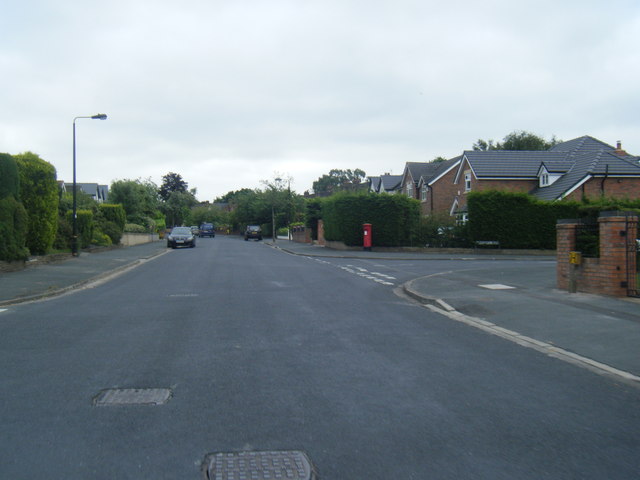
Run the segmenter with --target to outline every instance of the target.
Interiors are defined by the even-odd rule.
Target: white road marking
[[[493,290],[499,290],[514,289],[516,288],[511,286],[500,284],[482,284],[477,286],[488,289]]]

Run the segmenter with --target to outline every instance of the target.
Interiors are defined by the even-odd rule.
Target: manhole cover
[[[204,479],[209,480],[260,480],[267,479],[274,480],[278,479],[287,480],[317,480],[317,477],[306,454],[300,451],[253,451],[249,452],[223,453],[214,453],[207,455],[203,467]]]
[[[155,389],[108,389],[101,392],[95,397],[93,402],[95,406],[126,405],[160,405],[166,403],[169,399],[171,395],[171,389],[157,388]]]

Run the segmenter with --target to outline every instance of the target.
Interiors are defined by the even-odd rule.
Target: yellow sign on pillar
[[[581,252],[574,251],[570,251],[572,252],[569,252],[569,263],[575,265],[580,265],[581,263]]]

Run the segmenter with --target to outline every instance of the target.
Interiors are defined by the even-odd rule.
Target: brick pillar
[[[576,243],[576,230],[579,223],[575,220],[560,220],[557,224],[556,228],[557,242],[556,250],[557,260],[557,266],[556,270],[557,284],[558,289],[566,290],[569,288],[570,276],[570,269],[574,268],[569,262],[569,252],[574,251]]]
[[[318,240],[317,238],[318,245],[325,246],[326,244],[325,236],[324,231],[324,225],[323,220],[318,220]]]
[[[637,217],[628,217],[612,212],[603,212],[598,219],[600,234],[600,266],[602,278],[606,281],[602,284],[604,294],[615,296],[626,296],[629,288],[627,267],[635,269],[635,257],[629,258],[628,247],[629,237],[635,240],[637,233]],[[627,230],[627,226],[632,227]],[[630,264],[633,259],[633,265]]]

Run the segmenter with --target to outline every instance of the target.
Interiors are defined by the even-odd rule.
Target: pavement
[[[640,387],[640,299],[609,297],[578,293],[573,294],[555,289],[555,257],[540,255],[494,255],[483,252],[469,254],[386,252],[357,250],[343,251],[278,239],[276,243],[266,240],[266,244],[290,254],[314,257],[353,258],[377,260],[440,261],[444,260],[473,261],[473,268],[438,273],[410,280],[397,289],[397,293],[410,297],[428,309],[447,318],[464,324],[612,378],[620,382]],[[101,282],[169,251],[163,241],[134,246],[83,254],[52,263],[29,262],[25,269],[12,272],[0,272],[0,320],[3,311],[14,305],[59,295]],[[502,262],[508,259],[518,262]]]

